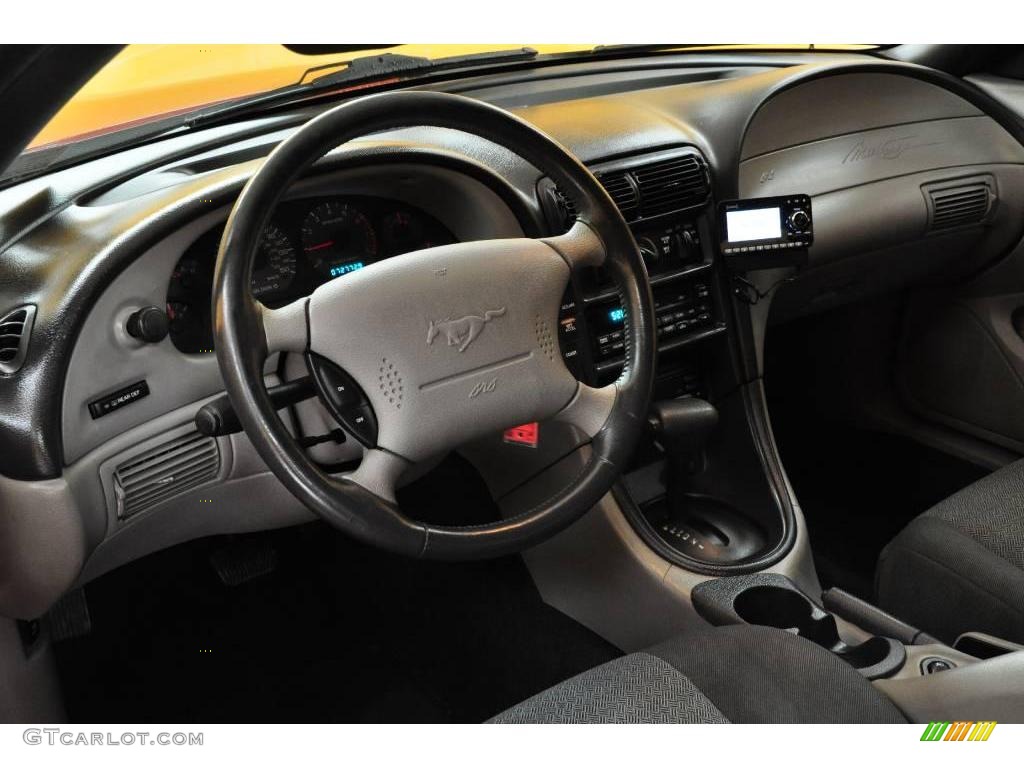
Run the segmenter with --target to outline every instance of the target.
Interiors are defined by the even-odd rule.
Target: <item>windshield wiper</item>
[[[298,97],[304,98],[334,91],[340,86],[355,86],[397,81],[406,76],[495,64],[534,60],[539,54],[534,48],[522,48],[453,56],[436,59],[400,54],[389,53],[352,59],[344,69],[320,76],[309,82],[287,86],[231,102],[195,113],[183,121],[186,128],[197,128],[264,109],[279,106]]]

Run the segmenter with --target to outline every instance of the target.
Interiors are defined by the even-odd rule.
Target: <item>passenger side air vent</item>
[[[633,172],[639,192],[641,213],[646,218],[659,215],[701,203],[706,199],[709,192],[708,178],[703,163],[695,155],[685,155],[636,168]]]
[[[637,187],[628,173],[622,172],[618,173],[597,174],[597,178],[627,221],[636,219],[639,208],[639,200]]]
[[[216,439],[192,431],[144,452],[119,465],[113,473],[113,484],[118,519],[123,520],[159,504],[215,478],[220,470],[221,458]]]
[[[984,222],[992,209],[995,198],[991,184],[984,180],[974,182],[960,182],[953,185],[946,184],[926,186],[924,190],[929,212],[929,230],[933,231],[980,223]]]
[[[34,305],[26,305],[10,312],[4,316],[0,317],[0,374],[12,374],[19,370],[24,361],[28,346],[36,310]]]

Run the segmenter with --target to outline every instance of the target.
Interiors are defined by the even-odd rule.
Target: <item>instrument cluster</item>
[[[378,261],[405,253],[454,242],[453,234],[433,216],[406,204],[375,197],[333,196],[286,201],[279,206],[264,230],[252,269],[251,289],[254,297],[269,307],[280,307],[311,293],[321,284],[344,276]],[[216,255],[223,229],[221,224],[205,233],[186,250],[173,271],[167,291],[167,311],[172,342],[182,353],[212,352],[212,286]]]

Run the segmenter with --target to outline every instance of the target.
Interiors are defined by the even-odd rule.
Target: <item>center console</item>
[[[869,680],[891,677],[903,667],[907,658],[907,651],[902,642],[890,636],[875,634],[853,640],[841,636],[836,616],[819,605],[787,578],[777,573],[760,573],[744,576],[709,580],[697,585],[692,594],[694,606],[698,613],[712,625],[749,624],[775,627],[793,633],[829,650],[858,670]]]
[[[860,599],[833,587],[814,599],[782,574],[765,572],[705,581],[695,586],[691,595],[695,611],[711,625],[749,624],[775,627],[801,637],[828,650],[857,670],[901,710],[910,722],[924,723],[957,719],[963,722],[1024,722],[1024,646],[979,633],[963,633],[951,647]],[[968,736],[966,729],[960,731],[960,740]]]
[[[706,161],[694,148],[683,147],[592,165],[591,169],[630,224],[649,275],[655,307],[658,352],[650,430],[614,494],[637,533],[662,557],[695,572],[719,574],[757,570],[786,553],[792,526],[787,524],[788,509],[771,486],[756,431],[749,419],[745,377],[737,370],[731,344],[732,275],[723,250]],[[625,356],[624,328],[628,320],[609,276],[598,267],[576,274],[561,303],[559,341],[567,366],[582,381],[597,388],[615,380],[622,370]],[[755,238],[736,247],[766,259],[774,251],[796,252],[795,245],[808,243],[810,200],[797,196],[787,201],[760,201],[756,210],[745,202],[738,203],[740,222],[733,213],[731,236]],[[549,179],[540,181],[538,191],[552,234],[568,230],[575,215],[571,205]]]

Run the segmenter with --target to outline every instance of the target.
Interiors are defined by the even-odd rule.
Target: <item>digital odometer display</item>
[[[365,267],[365,263],[362,261],[355,261],[342,264],[338,264],[331,267],[329,272],[331,277],[338,277],[356,271]]]
[[[781,210],[778,206],[743,210],[726,211],[726,220],[727,238],[730,243],[736,243],[777,239],[782,237]]]

